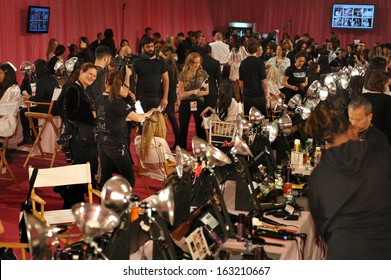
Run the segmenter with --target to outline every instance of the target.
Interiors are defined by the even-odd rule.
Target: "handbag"
[[[75,140],[75,143],[82,146],[87,145],[96,144],[97,127],[90,124],[69,119],[66,113],[66,102],[63,102],[63,108],[62,110],[63,114],[62,118],[68,123],[71,125],[66,127],[65,131],[68,132],[68,127],[72,130],[72,134]],[[80,104],[80,100],[81,96],[78,88],[76,87],[78,94],[78,103],[77,108],[79,108]],[[66,92],[64,93],[64,97],[65,99]]]
[[[75,142],[80,145],[90,145],[96,143],[96,127],[92,125],[82,122],[69,121],[74,125],[74,130]]]
[[[30,199],[32,190],[37,176],[38,170],[39,169],[34,168],[32,174],[31,179],[30,177],[29,184],[30,184],[28,193],[26,199],[21,205],[19,219],[19,232],[20,242],[23,243],[28,243],[28,240],[26,226],[25,217],[24,213],[31,214],[32,214],[32,204]],[[26,251],[30,251],[27,248]]]

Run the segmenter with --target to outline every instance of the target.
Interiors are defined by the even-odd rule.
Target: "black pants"
[[[175,145],[179,144],[180,140],[180,131],[179,127],[175,114],[175,104],[176,100],[170,100],[169,98],[169,101],[165,110],[165,112],[167,115],[171,125],[175,137],[175,141],[174,145]]]
[[[216,94],[213,95],[209,93],[210,94],[204,97],[205,100],[204,105],[205,103],[205,108],[209,107],[208,106],[212,108],[215,108],[218,100],[218,95]]]
[[[89,162],[90,164],[92,184],[93,188],[96,188],[96,184],[95,175],[97,173],[98,165],[98,152],[96,144],[86,145],[78,145],[72,138],[71,142],[71,146],[73,157],[73,164],[83,164]],[[63,197],[64,201],[63,208],[66,209],[71,208],[74,204],[85,201],[85,196],[87,189],[85,185],[73,185],[71,186],[67,186],[63,193]]]
[[[244,94],[243,98],[244,112],[245,115],[249,115],[249,112],[252,106],[256,107],[259,111],[260,110],[263,115],[266,115],[266,102],[264,97],[257,97],[245,96]]]
[[[158,105],[159,107],[161,101],[161,97],[159,95],[158,97],[146,96],[140,95],[140,99],[142,107],[145,113],[152,109],[153,108],[158,108]]]
[[[30,139],[33,136],[32,133],[29,122],[28,118],[25,116],[25,112],[29,111],[28,110],[28,108],[21,108],[20,111],[20,119],[23,131],[23,139],[26,140]],[[31,107],[30,110],[32,112],[36,112],[47,113],[48,111],[48,107],[46,106],[33,106],[35,107]],[[33,121],[36,128],[38,124],[38,119],[33,119]]]
[[[118,171],[120,175],[127,179],[131,186],[134,187],[135,183],[135,178],[130,155],[129,148],[125,145],[118,145],[105,143],[101,143],[98,147],[100,159],[101,171],[101,187],[108,180],[113,176],[114,171]]]
[[[187,143],[188,128],[191,116],[193,115],[196,127],[196,133],[199,138],[206,140],[206,134],[205,130],[202,126],[202,118],[200,115],[205,108],[204,102],[200,100],[196,100],[197,104],[197,111],[190,111],[190,100],[181,100],[179,111],[180,129],[180,142],[179,144],[181,148],[187,149],[186,145]]]

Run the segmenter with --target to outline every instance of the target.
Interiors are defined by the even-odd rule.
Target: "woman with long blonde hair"
[[[163,114],[158,111],[154,111],[148,119],[144,122],[142,131],[140,147],[140,156],[142,160],[147,159],[150,153],[150,149],[151,143],[154,137],[158,137],[166,140],[166,135],[167,133],[165,121]]]
[[[201,65],[202,59],[199,53],[193,52],[186,57],[185,64],[182,71],[178,77],[178,92],[181,100],[179,110],[180,132],[180,141],[179,145],[183,148],[186,149],[189,122],[192,114],[194,118],[196,127],[196,133],[199,138],[206,139],[206,134],[204,129],[202,126],[202,119],[201,114],[205,108],[204,97],[209,94],[209,87],[207,82],[209,76],[205,70],[204,71]]]
[[[269,102],[267,105],[268,108],[274,109],[275,106],[278,99],[279,98],[284,98],[284,94],[281,93],[278,84],[279,71],[277,67],[273,65],[271,65],[268,70],[266,80],[267,90],[266,95],[267,93],[267,100],[269,100]]]
[[[162,175],[158,177],[164,179],[166,175],[163,164],[165,162],[174,162],[175,160],[172,154],[168,144],[166,140],[167,131],[164,117],[162,113],[158,111],[154,111],[144,122],[142,132],[143,133],[135,138],[135,145],[137,153],[139,156],[142,163],[143,167],[151,171],[155,171],[160,169],[160,171],[154,173],[161,173],[156,175]]]

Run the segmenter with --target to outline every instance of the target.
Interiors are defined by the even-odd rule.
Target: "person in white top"
[[[248,56],[248,54],[245,48],[242,44],[242,39],[238,36],[233,36],[233,44],[229,54],[229,58],[228,63],[230,66],[230,70],[229,79],[233,82],[234,86],[234,96],[237,101],[240,102],[241,100],[239,85],[239,70],[241,62]]]
[[[17,83],[16,75],[15,71],[14,66],[9,63],[5,63],[0,65],[0,103],[2,102],[19,101],[21,98],[21,91]],[[15,130],[17,126],[17,115],[13,116],[0,116],[0,137],[8,137],[14,134]]]
[[[266,81],[267,87],[267,91],[266,93],[268,97],[266,99],[270,101],[266,104],[268,109],[269,108],[273,111],[275,107],[279,98],[285,98],[284,94],[280,92],[278,84],[279,74],[279,69],[274,65],[272,65],[268,68],[267,73]],[[290,63],[289,59],[288,60]]]
[[[281,90],[284,86],[282,84],[282,79],[284,75],[285,71],[291,64],[290,59],[286,57],[285,57],[283,48],[279,45],[276,49],[276,56],[271,57],[267,62],[266,64],[266,68],[269,69],[272,65],[276,67],[278,70],[277,84],[279,89]]]
[[[229,52],[229,48],[228,44],[227,44],[222,41],[223,37],[221,32],[217,32],[214,37],[215,42],[210,43],[209,45],[210,45],[212,49],[212,53],[211,55],[212,57],[220,62],[221,70],[222,71],[224,66],[228,63]]]
[[[166,126],[164,117],[162,113],[158,111],[154,111],[150,117],[145,120],[141,136],[140,135],[135,138],[135,144],[136,152],[139,157],[142,167],[154,173],[154,178],[163,181],[168,174],[166,174],[163,163],[170,163],[175,162],[175,158],[171,152],[170,148],[166,140]],[[169,170],[170,174],[173,170]]]

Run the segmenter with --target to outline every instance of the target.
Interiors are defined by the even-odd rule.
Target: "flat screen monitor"
[[[248,31],[250,32],[250,35],[253,31],[253,23],[243,22],[229,22],[228,24],[228,28],[231,33],[232,33],[233,30],[236,30],[236,34],[240,37],[245,36],[247,30]]]
[[[27,32],[30,33],[48,33],[49,27],[50,12],[50,8],[48,7],[34,6],[29,6],[28,11],[27,28]]]
[[[372,29],[374,25],[375,5],[371,4],[344,4],[334,3],[332,6],[332,12],[331,27],[334,28],[359,29]]]

